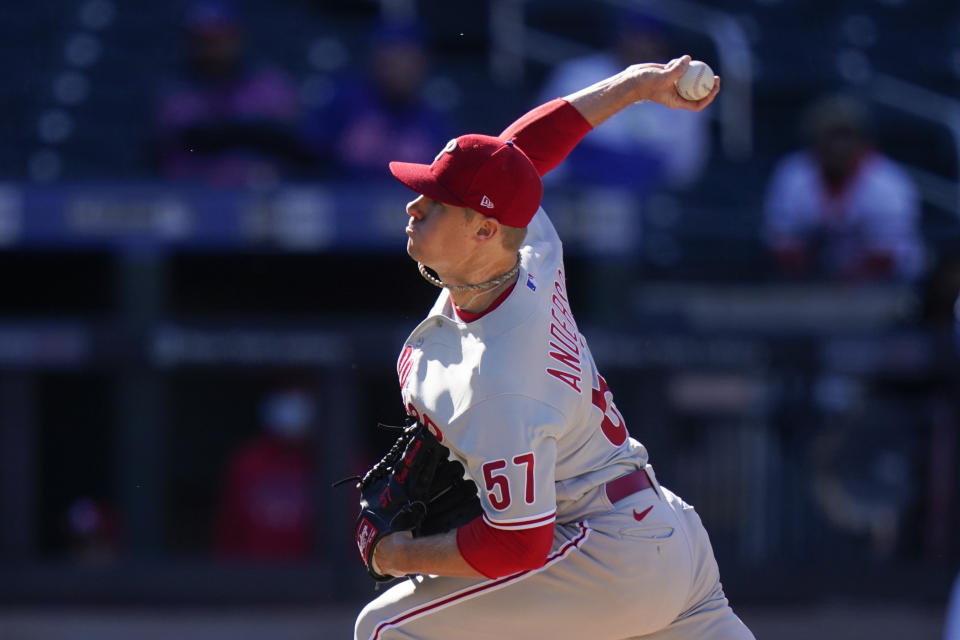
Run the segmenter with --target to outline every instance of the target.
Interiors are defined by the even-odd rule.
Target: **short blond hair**
[[[501,225],[501,241],[504,248],[511,252],[517,252],[523,244],[527,234],[527,227],[513,227],[505,225]]]

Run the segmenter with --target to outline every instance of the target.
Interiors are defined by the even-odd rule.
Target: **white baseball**
[[[692,60],[687,69],[676,84],[676,89],[679,95],[683,98],[690,101],[697,101],[707,96],[713,88],[714,84],[714,73],[710,67],[706,63],[696,60]]]

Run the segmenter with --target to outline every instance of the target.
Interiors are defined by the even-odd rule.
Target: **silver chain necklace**
[[[508,271],[490,280],[476,284],[454,285],[448,285],[438,278],[427,271],[427,267],[422,263],[418,262],[418,269],[423,278],[438,288],[446,288],[454,293],[469,291],[482,291],[490,289],[500,285],[512,278],[518,273],[520,266],[520,254],[518,253],[515,265]]]

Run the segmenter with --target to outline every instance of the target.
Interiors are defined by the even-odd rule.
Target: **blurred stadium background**
[[[706,165],[692,182],[637,191],[553,182],[544,199],[567,241],[569,286],[575,310],[634,435],[647,444],[660,478],[699,508],[713,539],[728,595],[759,638],[941,638],[949,591],[960,567],[960,384],[953,307],[960,285],[960,10],[955,3],[906,0],[793,0],[665,1],[485,0],[460,4],[433,0],[246,0],[224,3],[32,0],[0,6],[0,54],[4,61],[0,171],[0,638],[343,638],[372,589],[351,548],[354,495],[329,483],[364,468],[390,441],[373,426],[401,420],[394,369],[397,348],[436,294],[417,274],[403,251],[405,190],[381,176],[348,171],[331,149],[307,145],[311,128],[331,127],[324,113],[343,79],[369,76],[369,49],[380,39],[422,43],[431,57],[421,96],[454,130],[495,133],[535,103],[557,64],[610,46],[622,11],[670,36],[670,52],[707,60],[724,80],[723,96],[708,112]],[[803,143],[800,121],[809,102],[840,89],[869,106],[877,146],[903,166],[920,194],[925,267],[917,278],[854,278],[784,276],[764,242],[764,192],[777,160]],[[185,20],[225,21],[243,37],[246,58],[281,70],[295,90],[296,111],[282,123],[170,134],[157,122],[163,90],[186,66]],[[236,180],[179,173],[165,165],[171,152],[215,152],[240,148],[270,160],[268,170]],[[416,21],[414,35],[380,31],[383,21]],[[241,541],[244,526],[263,534]]]

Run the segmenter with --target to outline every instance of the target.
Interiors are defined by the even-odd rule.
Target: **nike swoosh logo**
[[[633,512],[633,517],[638,521],[642,521],[646,516],[652,509],[654,505],[652,505],[638,514],[635,509]]]

